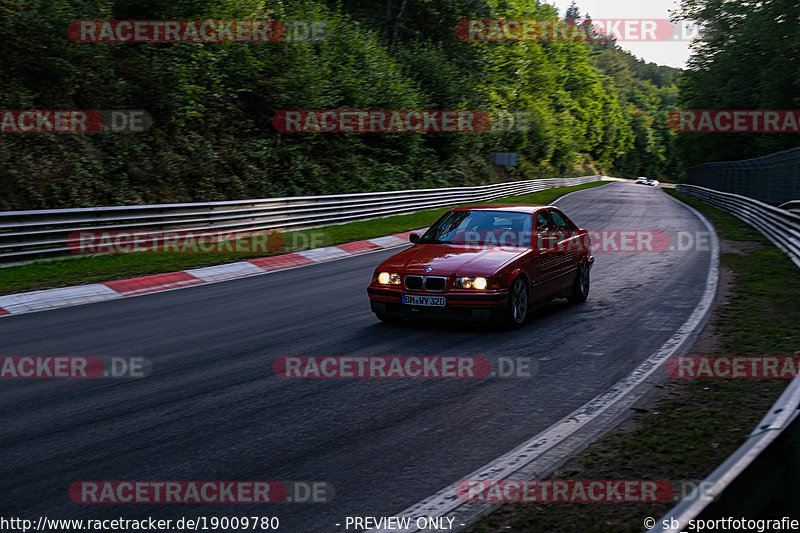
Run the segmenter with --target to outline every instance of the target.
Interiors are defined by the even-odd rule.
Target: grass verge
[[[78,256],[55,260],[41,261],[0,268],[0,295],[67,286],[94,283],[228,263],[324,246],[328,246],[389,235],[429,226],[453,205],[406,214],[285,233],[286,248],[274,254],[254,254],[218,253],[211,254],[173,253],[137,253]],[[609,182],[593,182],[586,184],[568,187],[559,187],[524,195],[513,196],[492,200],[492,203],[548,204],[567,193],[604,185]]]
[[[638,479],[667,480],[676,487],[703,479],[738,447],[787,385],[786,380],[669,380],[656,397],[635,411],[627,421],[598,440],[552,475],[551,479]],[[794,264],[752,227],[725,212],[681,194],[666,191],[704,214],[715,225],[721,241],[721,268],[724,285],[714,315],[694,347],[693,355],[799,355],[800,335],[800,277]],[[538,503],[504,504],[482,518],[468,530],[475,533],[496,532],[561,532],[590,531],[599,533],[642,532],[645,516],[658,519],[674,505],[675,501],[658,503]]]

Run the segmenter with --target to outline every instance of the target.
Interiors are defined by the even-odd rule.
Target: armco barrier
[[[800,213],[800,200],[794,200],[787,202],[779,206],[780,208],[791,211],[796,213]]]
[[[793,262],[800,268],[800,215],[789,210],[773,206],[763,202],[747,197],[691,185],[681,184],[676,187],[678,191],[697,198],[709,204],[727,211],[751,225],[760,231],[783,252],[787,253]]]
[[[667,532],[697,531],[697,521],[718,520],[727,518],[753,520],[790,518],[800,520],[800,421],[798,417],[800,405],[800,378],[794,379],[745,441],[729,458],[706,478],[699,489],[679,503],[657,521],[648,533]],[[800,268],[800,215],[747,197],[690,185],[678,185],[677,190],[725,210],[754,226],[779,248],[788,254],[794,263]],[[758,523],[725,526],[725,522],[716,522],[723,527],[705,528],[710,531],[757,531]]]
[[[249,231],[306,229],[331,224],[413,212],[428,208],[490,200],[510,195],[526,194],[554,187],[579,185],[604,179],[601,175],[571,178],[556,178],[522,181],[481,186],[334,195],[290,197],[234,201],[37,210],[0,212],[0,262],[17,261],[46,256],[67,255],[69,251],[66,241],[68,234],[77,231],[126,231],[149,232],[181,231],[201,234]]]

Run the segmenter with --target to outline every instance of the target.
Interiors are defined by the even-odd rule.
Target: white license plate
[[[410,305],[437,307],[446,307],[446,298],[442,296],[426,296],[418,295],[402,294],[402,303]]]

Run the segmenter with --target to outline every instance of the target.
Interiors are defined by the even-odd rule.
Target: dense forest
[[[381,0],[292,0],[0,0],[0,18],[6,33],[0,43],[0,109],[141,109],[153,117],[152,127],[144,133],[86,134],[0,133],[0,210],[213,200],[481,184],[503,180],[600,173],[629,177],[642,175],[676,179],[682,171],[681,159],[733,158],[756,151],[784,148],[788,138],[759,137],[758,141],[719,135],[698,143],[696,134],[683,143],[667,126],[667,113],[678,108],[797,106],[799,77],[784,74],[796,71],[798,34],[785,30],[794,47],[767,40],[753,30],[776,14],[765,8],[745,17],[750,1],[686,0],[683,8],[690,17],[710,25],[715,8],[722,11],[725,28],[694,57],[691,73],[639,60],[613,42],[467,42],[457,37],[455,27],[463,19],[514,18],[547,19],[567,16],[546,3],[518,0]],[[523,113],[527,120],[513,128],[473,133],[281,133],[272,124],[277,111],[301,109],[483,109],[493,117]],[[89,43],[72,41],[67,30],[71,21],[82,20],[281,20],[290,28],[314,23],[325,29],[320,38],[290,38],[264,43]],[[493,167],[488,160],[491,151],[518,152],[518,167]],[[734,82],[722,82],[734,68],[742,70]],[[789,0],[766,3],[789,6]]]
[[[367,1],[153,0],[3,0],[2,15],[7,33],[0,45],[3,82],[0,86],[0,109],[144,109],[153,117],[153,127],[145,133],[89,134],[0,134],[0,209],[13,209],[213,200],[476,184],[508,179],[556,176],[564,166],[567,175],[599,171],[624,175],[669,175],[678,167],[664,115],[675,105],[677,70],[641,62],[612,43],[548,42],[502,43],[461,41],[455,34],[457,21],[467,18],[557,18],[554,7],[529,2],[388,0],[380,5]],[[287,134],[274,130],[272,116],[284,109],[482,109],[494,114],[526,112],[526,128],[470,134]],[[206,19],[210,18],[324,22],[325,38],[264,43],[177,43],[137,44],[72,42],[66,31],[72,21],[84,19]],[[518,151],[519,167],[499,170],[488,163],[490,151]]]
[[[740,0],[733,2],[722,0],[683,0],[681,8],[684,17],[695,21],[701,26],[703,39],[695,44],[686,70],[679,83],[680,93],[678,102],[681,109],[800,110],[800,4],[795,0]],[[677,148],[685,166],[711,161],[736,160],[761,156],[800,145],[798,135],[793,133],[739,133],[735,134],[701,133],[678,136]]]

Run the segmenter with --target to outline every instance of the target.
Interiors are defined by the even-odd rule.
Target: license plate
[[[409,305],[436,307],[446,307],[446,298],[442,296],[428,296],[404,294],[402,294],[402,303]]]

